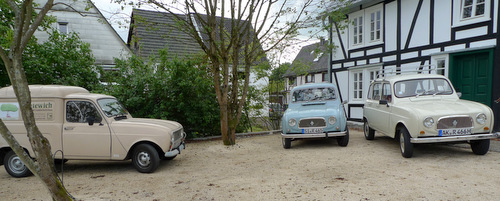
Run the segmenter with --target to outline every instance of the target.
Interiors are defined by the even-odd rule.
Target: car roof
[[[405,80],[410,80],[426,78],[442,78],[447,79],[445,76],[436,74],[399,74],[401,75],[396,75],[378,78],[374,81],[384,81],[395,82]]]
[[[326,87],[335,88],[335,89],[337,88],[335,84],[329,83],[307,83],[309,84],[300,85],[293,88],[292,90],[306,89],[311,88],[315,88]]]

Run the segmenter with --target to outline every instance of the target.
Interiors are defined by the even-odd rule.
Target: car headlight
[[[423,122],[424,126],[428,128],[434,127],[433,126],[435,122],[433,118],[431,117],[427,117]]]
[[[331,116],[331,118],[330,116],[328,120],[329,124],[334,125],[336,122],[336,118],[333,116]]]
[[[296,120],[292,118],[291,119],[290,118],[288,122],[289,126],[294,127],[296,124]]]
[[[476,118],[477,123],[481,124],[481,125],[485,124],[487,120],[487,116],[485,114],[481,113],[477,115]]]

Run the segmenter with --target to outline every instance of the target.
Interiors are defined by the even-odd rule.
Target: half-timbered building
[[[348,100],[347,109],[348,118],[352,120],[361,120],[363,108],[369,84],[380,72],[407,73],[430,73],[441,74],[450,78],[456,90],[462,93],[462,98],[483,103],[491,107],[497,117],[496,125],[494,130],[500,131],[500,63],[500,54],[499,15],[500,5],[498,0],[358,0],[351,4],[347,16],[349,24],[345,30],[339,30],[336,23],[330,31],[330,41],[339,48],[331,54],[331,73],[332,81],[338,85],[343,99]]]

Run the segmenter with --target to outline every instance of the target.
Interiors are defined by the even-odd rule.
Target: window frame
[[[371,45],[375,45],[383,43],[384,25],[384,8],[383,3],[381,3],[362,10],[349,14],[349,48],[352,49]],[[372,28],[371,15],[374,14],[375,20]],[[373,27],[374,38],[371,37]],[[360,17],[362,23],[359,25]],[[361,33],[358,31],[361,30]]]
[[[58,22],[57,24],[58,28],[59,29],[57,29],[59,33],[64,34],[69,34],[69,23],[67,22]]]
[[[491,1],[487,0],[484,0],[484,12],[482,15],[472,16],[471,14],[471,17],[463,18],[464,6],[464,1],[466,0],[453,0],[453,22],[452,27],[457,27],[472,24],[491,20]],[[472,7],[474,13],[477,5],[477,0],[471,0],[473,1],[473,5]]]
[[[375,66],[363,67],[358,67],[349,71],[349,101],[352,102],[361,103],[365,101],[369,95],[371,83],[376,79],[377,79],[377,75],[380,70],[383,67],[380,65],[373,65]],[[355,90],[354,81],[355,83],[354,76],[358,73],[362,73],[361,90],[362,95],[361,98],[359,96],[359,89]],[[358,83],[357,85],[359,86],[359,81],[360,80],[356,80]],[[356,96],[356,99],[355,97],[355,93],[358,93]]]

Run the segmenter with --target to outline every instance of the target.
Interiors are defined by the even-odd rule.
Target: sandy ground
[[[366,141],[360,131],[351,131],[351,140],[347,147],[339,147],[335,140],[309,140],[293,141],[291,149],[286,150],[282,148],[280,135],[276,134],[241,138],[237,139],[237,146],[223,146],[220,140],[188,143],[185,151],[172,161],[163,161],[157,171],[152,174],[143,174],[136,172],[129,161],[115,162],[69,161],[64,168],[64,183],[69,192],[78,199],[87,200],[498,200],[500,196],[500,153],[496,149],[483,156],[474,155],[468,146],[432,145],[417,145],[413,158],[405,159],[400,155],[398,142],[377,134],[374,141]],[[44,186],[34,176],[20,179],[10,177],[2,167],[0,171],[0,200],[51,200]]]

